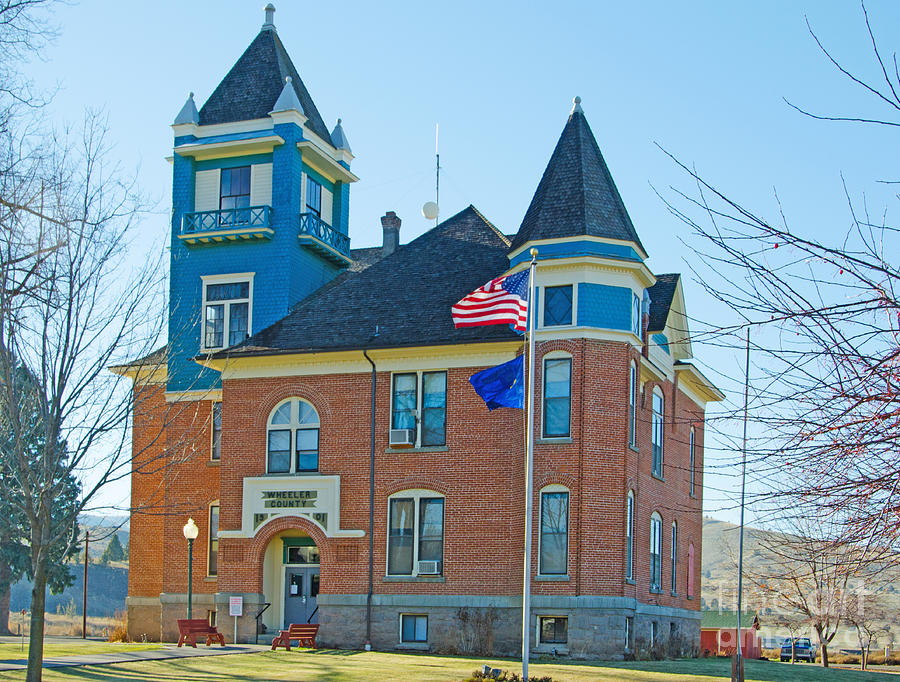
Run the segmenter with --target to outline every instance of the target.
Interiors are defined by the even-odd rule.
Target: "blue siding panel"
[[[538,260],[549,260],[561,258],[568,258],[592,256],[597,257],[607,257],[642,262],[642,260],[635,249],[628,245],[607,243],[585,240],[568,242],[542,244],[537,247],[539,251]],[[510,260],[510,268],[522,262],[530,262],[531,258],[528,248],[520,253]]]
[[[578,313],[577,324],[581,326],[629,331],[631,327],[632,290],[629,288],[590,283],[579,283],[578,288]]]

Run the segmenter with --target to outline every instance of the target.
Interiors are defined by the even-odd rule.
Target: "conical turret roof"
[[[281,94],[288,76],[307,119],[307,126],[327,143],[331,141],[330,134],[300,76],[274,28],[264,28],[251,43],[199,111],[200,125],[206,125],[264,118],[272,111]]]
[[[646,254],[580,105],[580,98],[576,98],[575,104],[520,227],[512,243],[513,251],[530,241],[571,237],[583,235],[634,242]]]

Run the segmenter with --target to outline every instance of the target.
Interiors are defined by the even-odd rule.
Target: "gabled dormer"
[[[645,289],[656,281],[644,262],[647,256],[581,107],[580,98],[576,97],[572,110],[519,229],[512,242],[509,256],[511,268],[523,267],[529,260],[531,247],[538,248],[538,330],[542,336],[609,336],[640,345],[642,320],[641,303]]]
[[[192,92],[174,120],[171,262],[169,390],[207,390],[216,380],[201,379],[190,359],[200,354],[215,352],[237,343],[288,314],[292,306],[335,277],[350,264],[349,213],[349,184],[358,180],[349,168],[354,156],[340,121],[330,133],[274,27],[274,7],[268,4],[263,27],[198,111]]]

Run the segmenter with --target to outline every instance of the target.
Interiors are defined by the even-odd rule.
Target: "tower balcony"
[[[350,241],[349,237],[336,230],[314,213],[308,212],[299,215],[299,240],[302,245],[312,250],[339,266],[344,267],[350,264]]]
[[[189,244],[256,239],[269,239],[275,234],[271,226],[271,205],[206,211],[190,212],[183,215],[178,237]]]

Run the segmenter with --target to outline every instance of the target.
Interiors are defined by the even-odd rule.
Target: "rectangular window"
[[[628,417],[629,429],[629,443],[632,447],[636,447],[636,418],[637,398],[636,394],[637,388],[637,365],[633,361],[630,366],[629,381],[629,400],[628,407],[629,413]]]
[[[673,523],[671,531],[671,573],[670,588],[673,595],[677,593],[677,524]]]
[[[268,473],[289,473],[291,464],[291,431],[288,429],[274,429],[268,431]]]
[[[209,536],[208,559],[208,576],[217,576],[218,537],[219,525],[219,505],[211,505],[209,509]]]
[[[571,370],[573,361],[569,358],[547,359],[544,362],[543,437],[547,438],[558,437],[568,437],[570,433]]]
[[[446,371],[421,372],[421,382],[419,373],[394,374],[392,381],[392,405],[391,428],[415,431],[414,440],[417,446],[429,447],[446,445],[446,407],[447,375]]]
[[[540,565],[539,573],[545,575],[567,575],[567,558],[568,544],[567,529],[569,492],[548,492],[541,495]]]
[[[321,198],[322,188],[320,184],[307,175],[306,198],[306,211],[314,214],[321,218]]]
[[[650,624],[650,646],[652,647],[658,643],[659,637],[659,623],[653,620]]]
[[[567,631],[568,617],[539,617],[540,639],[540,644],[567,644]]]
[[[695,445],[695,431],[694,427],[691,427],[689,445],[689,493],[691,497],[695,497],[695,472],[696,468]]]
[[[219,208],[223,210],[232,209],[247,209],[250,205],[251,188],[251,166],[233,168],[226,168],[221,170],[220,179],[220,195]],[[237,211],[233,213],[222,213],[219,218],[220,226],[226,227],[247,222],[250,214],[246,211]]]
[[[229,283],[206,283],[204,289],[205,316],[203,342],[204,348],[211,349],[234,345],[243,341],[249,336],[250,288],[249,280]]]
[[[304,471],[318,471],[319,428],[301,428],[296,430],[296,453],[295,470],[299,472]]]
[[[427,642],[428,637],[427,633],[428,629],[428,617],[424,615],[401,614],[401,643],[423,643]]]
[[[443,571],[443,542],[444,498],[412,497],[410,498],[394,498],[390,500],[389,507],[388,569],[388,575],[429,575],[434,576],[441,575]]]
[[[658,391],[654,391],[652,399],[652,422],[651,426],[652,456],[652,473],[658,477],[663,477],[663,453],[664,431],[664,403],[662,394]]]
[[[572,325],[573,301],[573,289],[572,285],[544,287],[544,311],[543,326],[547,327],[552,326]]]
[[[222,403],[217,401],[212,403],[212,437],[211,460],[220,460],[221,452],[221,417]]]
[[[650,567],[650,590],[658,592],[661,591],[661,558],[662,536],[662,520],[654,515],[651,519]]]
[[[629,493],[627,500],[626,521],[626,579],[633,580],[633,554],[634,532],[634,497],[633,493]]]
[[[633,649],[633,617],[628,616],[625,619],[624,639],[625,651],[630,653]]]

